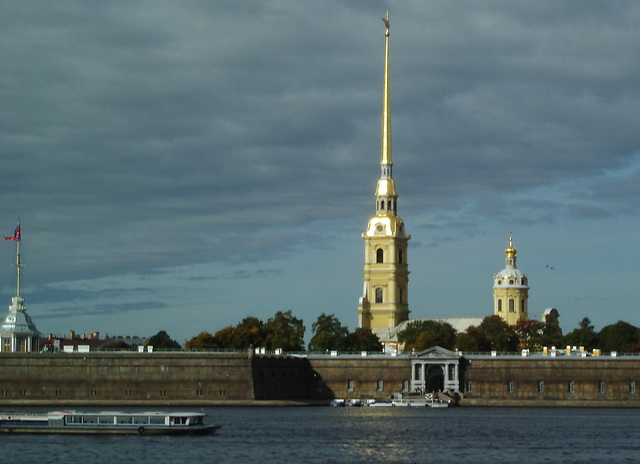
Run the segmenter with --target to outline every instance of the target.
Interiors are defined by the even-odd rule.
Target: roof
[[[457,332],[465,332],[470,326],[479,326],[485,317],[459,317],[457,318],[434,318],[412,319],[402,322],[393,328],[373,328],[372,332],[377,335],[382,342],[396,342],[398,339],[398,334],[405,329],[407,325],[414,322],[431,321],[450,324]]]

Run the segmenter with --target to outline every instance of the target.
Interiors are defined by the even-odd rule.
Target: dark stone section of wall
[[[405,381],[410,385],[411,365],[410,359],[405,357],[342,357],[327,357],[311,358],[310,362],[316,377],[316,382],[314,386],[314,398],[335,398],[382,399],[403,391]],[[349,386],[354,387],[349,392]]]
[[[255,356],[252,360],[252,373],[254,388],[254,399],[259,400],[306,400],[313,399],[313,388],[315,377],[313,370],[307,358],[295,357],[271,356]]]

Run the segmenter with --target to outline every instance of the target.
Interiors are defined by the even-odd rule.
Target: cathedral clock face
[[[381,223],[377,224],[376,229],[376,233],[383,233],[384,229],[384,227]]]

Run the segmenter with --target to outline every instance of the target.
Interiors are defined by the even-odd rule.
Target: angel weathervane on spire
[[[383,22],[385,23],[386,29],[386,36],[389,36],[389,31],[390,27],[389,20],[389,14],[387,10],[386,17],[382,17]]]

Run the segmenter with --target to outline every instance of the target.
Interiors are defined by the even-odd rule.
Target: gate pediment
[[[436,346],[423,351],[412,355],[412,359],[421,359],[425,360],[429,359],[448,360],[458,360],[462,357],[460,354],[443,348],[438,346]]]

